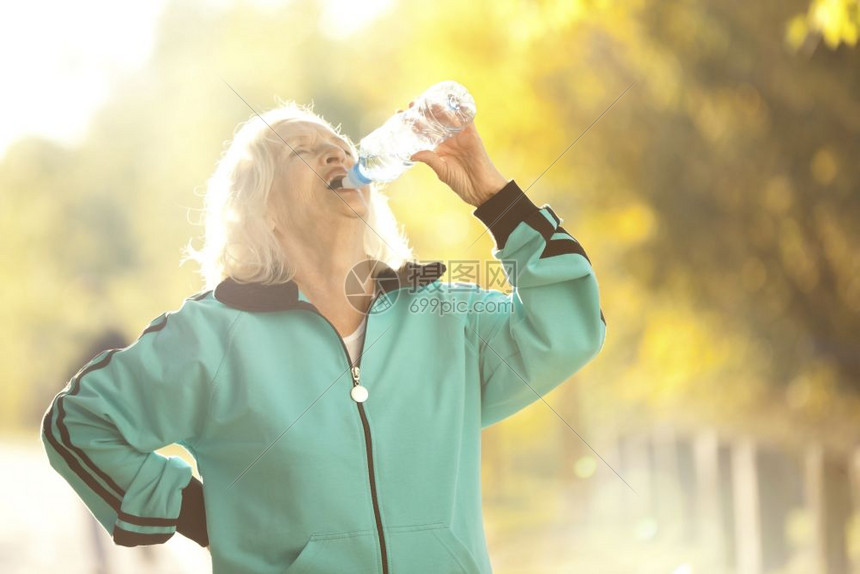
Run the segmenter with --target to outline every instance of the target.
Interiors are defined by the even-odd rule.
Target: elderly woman
[[[337,184],[355,160],[355,147],[325,120],[291,103],[250,119],[237,132],[208,185],[205,246],[191,255],[201,262],[207,287],[174,310],[157,317],[130,347],[103,351],[83,367],[54,399],[43,420],[42,438],[52,466],[68,481],[119,546],[160,544],[178,532],[210,548],[214,573],[490,573],[482,519],[480,465],[481,430],[531,404],[588,363],[603,347],[605,328],[594,271],[583,249],[548,205],[539,207],[494,167],[473,124],[431,152],[420,152],[412,158],[430,166],[487,227],[495,240],[494,257],[503,262],[512,295],[464,282],[442,282],[443,262],[417,265],[379,188],[339,189]],[[202,483],[183,459],[153,452],[174,442],[184,446],[196,460]]]

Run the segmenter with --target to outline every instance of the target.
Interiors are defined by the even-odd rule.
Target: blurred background
[[[225,82],[259,112],[288,99],[309,104],[357,141],[435,82],[453,78],[468,87],[478,102],[477,126],[496,165],[538,204],[549,203],[590,255],[600,284],[608,337],[602,354],[563,385],[515,416],[484,430],[483,495],[490,556],[497,573],[860,573],[860,100],[860,7],[856,0],[679,1],[633,0],[239,1],[59,2],[32,0],[0,4],[0,249],[3,295],[0,355],[0,572],[207,572],[208,553],[177,534],[165,545],[145,549],[116,547],[50,465],[37,438],[41,418],[53,397],[96,350],[132,342],[151,320],[203,288],[193,264],[178,265],[184,244],[201,245],[200,211],[205,184],[236,127],[253,113]],[[469,208],[420,164],[388,187],[392,208],[408,232],[419,259],[488,259],[493,243]]]

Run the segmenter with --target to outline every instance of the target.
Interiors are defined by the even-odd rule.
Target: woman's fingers
[[[427,150],[417,152],[410,157],[410,161],[418,161],[426,164],[435,172],[437,176],[444,181],[447,166],[445,160],[432,151]]]

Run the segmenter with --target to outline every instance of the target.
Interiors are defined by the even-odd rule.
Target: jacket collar
[[[309,301],[299,289],[297,284],[292,280],[279,284],[241,283],[228,276],[214,290],[215,299],[231,307],[245,311],[260,312],[285,311],[307,305]],[[402,287],[418,288],[434,282],[446,272],[446,266],[439,260],[424,265],[408,261],[396,271],[383,262],[375,259],[372,274],[381,293],[393,291]]]

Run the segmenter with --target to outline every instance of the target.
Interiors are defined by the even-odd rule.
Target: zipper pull
[[[351,398],[358,403],[362,403],[366,401],[369,393],[366,388],[360,384],[360,367],[356,366],[352,366],[351,371],[354,385],[350,392]]]

